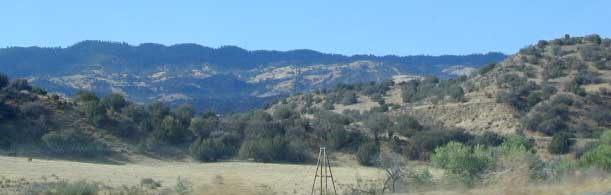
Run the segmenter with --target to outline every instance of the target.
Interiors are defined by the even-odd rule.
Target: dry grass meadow
[[[81,180],[100,182],[112,187],[129,186],[139,186],[142,179],[150,178],[161,182],[162,187],[175,187],[178,176],[190,182],[196,194],[213,194],[217,195],[230,194],[310,194],[313,177],[316,166],[312,165],[271,164],[242,162],[203,163],[187,162],[168,162],[149,159],[135,164],[116,165],[87,163],[55,160],[46,160],[34,159],[29,163],[26,158],[1,156],[0,161],[0,178],[4,181],[20,181],[24,184],[52,179]],[[333,167],[333,174],[340,184],[338,191],[343,191],[347,185],[355,185],[358,179],[362,182],[381,178],[384,173],[378,169],[362,167]]]
[[[11,189],[19,188],[33,183],[54,180],[65,180],[72,181],[83,180],[102,183],[113,188],[119,188],[123,186],[140,186],[142,179],[150,178],[161,183],[159,190],[148,191],[152,194],[162,194],[163,190],[171,191],[176,184],[178,176],[189,183],[195,195],[225,195],[258,194],[262,195],[277,194],[310,194],[315,165],[269,164],[245,162],[201,163],[189,162],[170,162],[151,159],[143,160],[137,163],[120,165],[100,164],[55,160],[47,160],[35,159],[30,163],[26,158],[16,157],[0,157],[0,194],[11,194]],[[481,195],[495,194],[514,195],[607,195],[603,192],[611,193],[611,177],[590,177],[570,178],[561,182],[533,184],[526,183],[518,177],[494,184],[473,189],[463,189],[441,190],[431,189],[421,192],[414,192],[409,194],[438,195],[466,195],[470,194]],[[379,169],[348,165],[333,167],[333,173],[338,182],[338,194],[342,194],[352,187],[357,186],[362,189],[375,183],[379,183],[385,174]]]

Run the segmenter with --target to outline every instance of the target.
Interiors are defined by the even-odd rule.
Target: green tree
[[[0,90],[7,86],[10,82],[9,77],[4,74],[0,73]]]
[[[540,102],[542,101],[542,94],[538,92],[532,92],[534,93],[530,93],[527,98],[527,103],[529,107],[533,107],[534,106]]]
[[[280,161],[289,162],[304,162],[307,158],[306,156],[300,148],[297,148],[292,145],[283,137],[279,136],[273,137],[266,137],[255,139],[250,139],[243,142],[239,152],[239,156],[243,158],[252,158],[256,161],[261,162],[276,162]]]
[[[548,148],[549,152],[553,154],[565,154],[569,152],[571,145],[573,145],[573,141],[570,139],[574,137],[572,134],[561,132],[562,133],[557,133],[553,135],[552,140]]]
[[[172,110],[173,115],[177,118],[176,119],[181,123],[183,127],[188,127],[189,123],[190,125],[191,120],[194,116],[196,112],[193,107],[189,104],[183,104]]]
[[[332,101],[326,100],[325,100],[322,106],[324,109],[329,110],[333,110],[334,108],[334,103]]]
[[[216,139],[205,139],[199,138],[194,142],[193,142],[190,148],[191,155],[197,159],[201,161],[208,162],[213,162],[223,158],[230,157],[236,153],[236,148],[228,143],[226,143],[222,140]]]
[[[287,119],[291,118],[294,114],[293,110],[290,107],[286,106],[279,106],[273,113],[273,118],[278,120]]]
[[[453,85],[448,89],[448,93],[451,98],[457,101],[464,101],[464,92],[463,88],[457,85]]]
[[[81,90],[76,93],[75,101],[78,102],[82,103],[84,102],[88,102],[92,101],[97,102],[99,101],[99,99],[94,92]]]
[[[584,37],[585,40],[591,43],[597,44],[601,44],[602,43],[602,39],[599,35],[595,34],[591,34],[593,35],[588,35]]]
[[[370,115],[368,119],[364,122],[365,126],[371,130],[374,135],[374,139],[377,144],[378,142],[380,133],[387,132],[392,125],[392,123],[388,117],[387,115],[380,113],[375,113]]]
[[[574,81],[567,85],[568,91],[569,91],[577,95],[581,96],[585,96],[586,94],[585,89],[581,87],[578,83]]]
[[[100,127],[104,126],[109,119],[105,108],[102,104],[99,103],[94,101],[89,101],[91,102],[87,102],[80,106],[81,111],[83,111],[90,122],[94,124],[95,126]]]
[[[128,103],[125,99],[123,95],[116,93],[112,93],[107,95],[101,100],[101,104],[105,106],[107,108],[112,110],[116,112],[120,112],[122,108],[123,108],[128,105]]]
[[[346,91],[348,92],[344,92],[342,97],[341,102],[344,105],[349,105],[357,103],[357,96],[355,92],[353,91]]]
[[[16,79],[11,82],[10,81],[9,88],[10,88],[14,90],[19,91],[25,90],[26,91],[30,91],[32,88],[29,84],[27,80],[23,79]]]
[[[491,146],[495,147],[503,143],[504,142],[504,138],[500,135],[494,132],[487,131],[483,133],[485,134],[475,136],[474,139],[469,142],[470,145],[476,145]]]
[[[482,75],[483,75],[489,72],[495,68],[496,67],[496,63],[493,63],[489,64],[479,69],[479,74]]]
[[[495,161],[491,152],[482,146],[477,146],[473,148],[456,142],[450,142],[445,146],[437,148],[431,157],[431,162],[436,166],[444,169],[448,172],[446,174],[452,178],[455,179],[468,186],[472,186],[481,179],[484,173],[494,166]]]
[[[418,132],[423,130],[425,128],[418,121],[417,119],[411,116],[407,115],[403,115],[396,118],[396,124],[397,125],[393,126],[393,130],[401,135],[408,137],[410,137]]]
[[[42,138],[47,150],[52,153],[60,155],[65,155],[81,157],[88,157],[105,156],[110,154],[110,150],[106,145],[99,142],[90,136],[82,132],[69,130],[70,131],[53,131],[45,134]]]
[[[376,160],[378,159],[379,151],[379,146],[377,143],[373,142],[367,142],[367,143],[360,145],[357,152],[357,159],[361,164],[366,166],[370,166],[374,165]]]
[[[190,136],[190,132],[182,127],[179,121],[172,116],[166,116],[162,121],[160,127],[153,133],[156,139],[165,143],[176,144],[180,143],[187,140]]]
[[[192,119],[189,126],[189,130],[195,135],[199,137],[207,138],[212,132],[218,128],[219,124],[219,120],[216,118],[198,118],[198,117]]]

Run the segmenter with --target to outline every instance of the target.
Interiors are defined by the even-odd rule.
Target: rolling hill
[[[181,44],[169,46],[151,43],[142,44],[135,46],[123,43],[100,41],[84,41],[65,48],[15,47],[0,49],[0,71],[13,78],[23,78],[44,89],[71,97],[79,90],[93,91],[100,95],[119,93],[127,96],[130,100],[142,103],[160,101],[175,105],[187,102],[194,105],[197,110],[212,110],[223,113],[246,110],[259,107],[270,100],[295,93],[330,87],[340,83],[352,83],[387,80],[396,76],[415,75],[437,75],[443,77],[449,77],[470,73],[481,66],[504,59],[506,56],[500,53],[477,54],[458,56],[451,55],[435,56],[384,56],[362,55],[347,56],[335,54],[326,54],[310,50],[274,51],[263,50],[251,51],[232,46],[213,48],[192,44]]]

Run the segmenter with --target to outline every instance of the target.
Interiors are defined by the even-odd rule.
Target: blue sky
[[[82,40],[103,40],[122,41],[134,44],[153,42],[170,45],[177,43],[196,43],[209,46],[235,45],[251,50],[262,49],[285,50],[307,48],[331,53],[350,54],[404,55],[423,54],[437,55],[444,54],[462,54],[498,51],[511,54],[521,48],[538,40],[557,38],[565,34],[580,35],[595,33],[611,38],[611,0],[597,0],[570,1],[562,0],[515,0],[511,1],[475,0],[423,0],[419,1],[405,0],[400,1],[380,0],[359,1],[355,0],[246,0],[242,1],[224,0],[213,1],[193,0],[174,1],[166,0],[111,0],[97,1],[77,0],[73,1],[63,0],[7,0],[0,2],[0,47],[15,46],[67,46]]]

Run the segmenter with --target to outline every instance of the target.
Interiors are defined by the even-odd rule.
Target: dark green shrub
[[[569,66],[565,61],[557,60],[556,61],[555,59],[550,62],[544,65],[542,75],[544,80],[556,78],[563,76],[566,76]]]
[[[162,121],[159,127],[154,130],[153,135],[156,139],[163,143],[176,144],[182,143],[188,140],[191,136],[191,132],[186,129],[182,127],[181,122],[171,116],[166,116]]]
[[[410,137],[424,129],[424,126],[421,125],[416,118],[413,117],[408,115],[403,115],[398,117],[397,117],[395,126],[393,126],[393,131],[403,136]]]
[[[331,101],[325,100],[322,106],[324,109],[328,110],[332,110],[336,107],[334,107],[334,103]]]
[[[504,142],[504,137],[494,132],[486,131],[484,134],[475,136],[473,138],[469,143],[471,145],[479,145],[495,147],[498,146]]]
[[[341,129],[333,129],[329,134],[326,139],[328,145],[332,147],[333,149],[338,150],[346,149],[350,151],[354,151],[358,148],[356,146],[360,145],[365,139],[365,137],[360,134],[356,132],[352,132]]]
[[[88,91],[83,91],[81,90],[76,93],[75,101],[78,102],[88,102],[92,101],[97,102],[99,101],[99,99],[94,92]]]
[[[292,117],[295,114],[291,108],[287,106],[279,106],[273,113],[273,118],[276,119],[280,120],[284,119],[288,119]]]
[[[68,130],[70,131],[53,131],[46,134],[41,138],[47,148],[48,152],[55,154],[64,156],[85,157],[95,157],[106,156],[110,154],[110,150],[108,146],[96,140],[90,136],[79,131]]]
[[[599,35],[595,34],[591,34],[593,35],[586,35],[584,38],[584,40],[589,42],[592,43],[596,44],[600,44],[602,43],[602,39]]]
[[[229,158],[237,153],[238,149],[236,146],[239,144],[239,140],[237,138],[229,136],[231,137],[216,138],[214,139],[202,139],[200,138],[193,142],[190,148],[191,155],[198,160],[205,162],[213,162],[217,161],[221,159],[225,159]]]
[[[189,130],[195,135],[199,137],[206,138],[214,131],[218,129],[220,124],[220,123],[219,119],[215,118],[201,118],[197,117],[192,119],[189,126]]]
[[[580,47],[578,49],[582,57],[585,61],[598,61],[605,57],[606,54],[605,54],[603,50],[601,50],[600,46],[596,45],[588,45]]]
[[[417,88],[420,82],[413,80],[411,81],[410,81],[401,85],[401,93],[402,101],[406,103],[409,103],[414,101],[414,97],[416,96],[417,92]]]
[[[462,87],[456,85],[452,85],[452,86],[448,88],[448,93],[451,98],[456,101],[464,101],[464,91]]]
[[[542,99],[547,99],[557,92],[557,90],[554,86],[550,85],[545,85],[542,90]]]
[[[372,101],[376,102],[380,105],[382,105],[386,103],[384,99],[382,94],[376,94],[378,93],[371,95],[370,98]]]
[[[23,91],[21,90],[30,91],[32,88],[32,86],[30,86],[27,80],[23,79],[16,79],[12,81],[11,81],[8,87],[11,89],[18,91]]]
[[[128,103],[125,99],[123,95],[115,93],[112,93],[107,95],[99,102],[106,108],[111,109],[117,112],[121,111],[121,109],[128,105]]]
[[[358,160],[360,164],[367,166],[371,166],[375,164],[376,160],[378,159],[379,151],[379,146],[374,142],[368,142],[359,146],[357,153],[357,160]]]
[[[348,92],[344,92],[342,97],[340,103],[344,105],[349,105],[357,103],[357,96],[355,92],[351,91],[346,91]]]
[[[104,127],[111,122],[107,115],[105,107],[101,104],[97,102],[93,101],[89,101],[87,102],[86,102],[80,106],[81,111],[84,112],[85,115],[91,123],[98,127]]]
[[[0,73],[0,90],[7,86],[8,86],[9,82],[10,84],[10,79],[4,74]]]
[[[348,125],[353,121],[348,116],[340,114],[330,111],[323,110],[316,113],[316,114],[319,119],[325,120],[332,123],[343,125]]]
[[[585,96],[586,94],[585,89],[580,86],[577,82],[573,81],[574,82],[569,83],[567,87],[568,91],[580,96]]]
[[[182,125],[183,127],[187,127],[190,123],[192,118],[194,117],[196,112],[194,108],[189,104],[182,104],[171,111],[172,113],[175,117]]]
[[[7,120],[5,119],[10,119],[17,115],[17,110],[11,106],[9,105],[7,105],[2,102],[0,102],[0,121]]]
[[[527,103],[529,107],[533,107],[534,106],[543,100],[542,98],[542,94],[538,92],[532,92],[534,93],[530,93],[527,98]]]
[[[32,86],[32,91],[31,89],[32,93],[34,93],[40,95],[47,95],[47,91],[46,91],[43,89],[39,87],[34,86],[33,88]]]
[[[482,75],[483,75],[489,72],[495,68],[496,67],[496,63],[493,63],[489,64],[479,69],[479,74]]]
[[[565,154],[569,152],[570,150],[571,144],[572,146],[574,142],[570,139],[574,137],[572,134],[566,133],[557,133],[553,135],[552,140],[548,148],[549,152],[553,154]]]
[[[412,152],[418,154],[414,156],[421,160],[426,160],[431,152],[436,148],[440,146],[444,145],[452,141],[458,142],[465,143],[472,139],[472,136],[461,131],[455,130],[440,129],[438,130],[433,130],[425,131],[416,134],[411,137],[411,143],[413,146],[413,150]]]
[[[587,70],[580,70],[574,79],[574,82],[580,85],[594,84],[602,82],[601,81],[601,79],[595,74]]]
[[[379,135],[384,132],[388,132],[391,126],[392,128],[392,123],[388,117],[387,115],[379,113],[374,113],[369,116],[368,119],[363,122],[366,127],[368,128],[373,132],[376,143],[379,139]]]
[[[370,109],[370,112],[375,113],[383,113],[388,111],[389,109],[389,105],[381,105],[379,106],[375,106]]]
[[[570,127],[569,123],[570,119],[573,114],[570,109],[575,103],[571,97],[563,94],[555,95],[552,99],[542,103],[533,110],[525,117],[524,122],[526,128],[531,130],[538,131],[544,133],[548,135],[552,135],[558,132],[568,132]]]
[[[267,137],[255,139],[250,139],[243,142],[239,151],[239,156],[246,159],[251,158],[258,162],[304,162],[307,160],[307,156],[304,152],[303,148],[296,146],[291,145],[285,138],[278,136],[271,138],[272,137]]]
[[[39,116],[48,115],[52,114],[52,110],[46,105],[40,102],[28,102],[21,106],[21,113],[28,118],[38,120]]]

